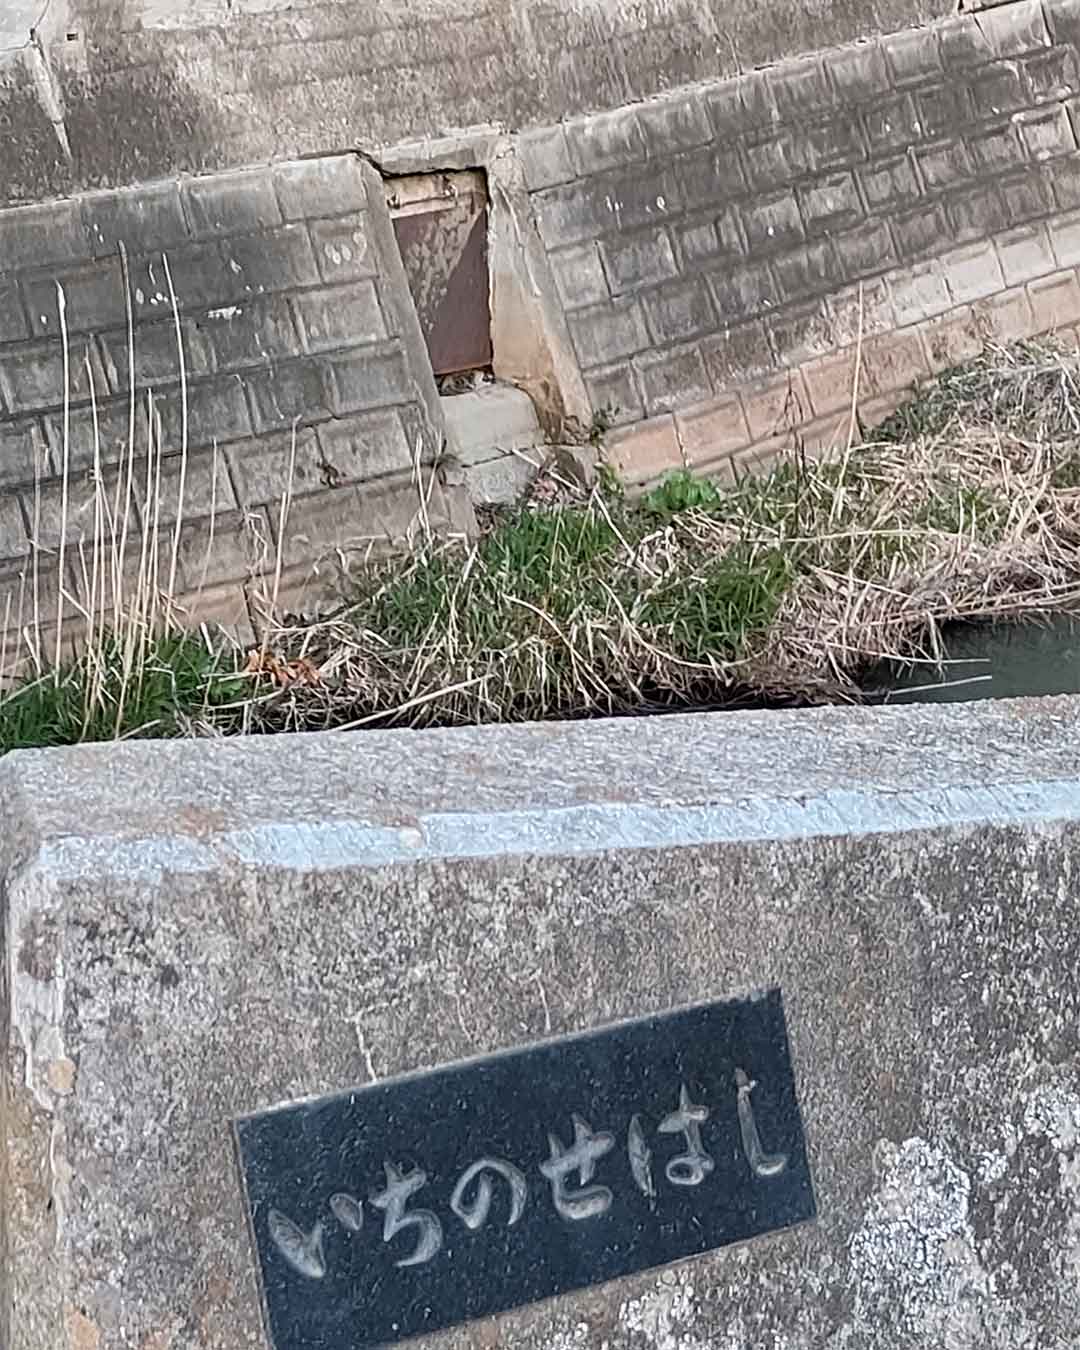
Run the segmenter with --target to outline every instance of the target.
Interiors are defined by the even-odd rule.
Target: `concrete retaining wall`
[[[623,72],[608,85],[559,26],[535,29],[563,53],[536,81],[549,93],[555,69],[579,93],[551,99],[543,126],[533,104],[504,104],[492,83],[508,76],[461,15],[461,27],[427,31],[433,65],[473,82],[457,106],[462,122],[485,108],[523,130],[455,132],[377,148],[385,174],[471,168],[487,172],[491,319],[495,375],[529,393],[550,436],[581,436],[596,414],[618,408],[607,454],[632,483],[687,465],[721,475],[766,465],[796,444],[815,452],[884,417],[920,380],[997,342],[1080,324],[1080,148],[1080,0],[1019,0],[632,102],[626,100],[725,66],[667,63],[678,24],[671,14],[633,49],[598,45],[586,54]],[[123,304],[117,243],[126,243],[146,382],[160,383],[172,338],[166,286],[148,260],[169,253],[190,352],[193,523],[189,555],[196,556],[210,496],[224,517],[198,609],[212,618],[236,612],[241,568],[253,569],[244,534],[272,552],[286,427],[300,416],[299,485],[286,568],[353,538],[401,533],[413,516],[402,483],[417,445],[427,457],[443,449],[443,418],[374,166],[353,155],[150,183],[0,211],[0,547],[15,608],[28,536],[49,547],[58,487],[48,484],[41,516],[25,492],[34,460],[59,473],[61,381],[54,282],[64,282],[76,345],[76,460],[85,459],[90,392],[81,360],[88,351],[110,464],[125,433]],[[394,98],[383,97],[383,75],[340,74],[355,56],[355,11],[332,5],[236,16],[162,4],[145,6],[96,47],[94,60],[146,59],[145,78],[173,79],[180,47],[229,112],[228,156],[247,160],[338,140],[329,68],[387,117],[409,104],[398,133],[445,125],[440,77],[415,74],[397,38]],[[174,128],[121,168],[88,151],[67,177],[20,188],[9,174],[9,199],[87,180],[126,181],[152,168],[201,167],[227,153],[200,149],[199,119],[182,115],[184,154],[169,149]],[[881,26],[890,11],[834,6],[815,31],[823,41]],[[272,140],[250,81],[272,69],[293,80]],[[53,161],[91,123],[49,123]],[[552,122],[587,97],[626,106]],[[161,400],[172,449],[179,431],[174,381]],[[434,516],[463,524],[469,513],[435,498]],[[750,10],[739,8],[730,35],[749,42]],[[303,68],[283,36],[312,49]],[[288,117],[301,118],[312,100],[306,141]],[[98,22],[95,12],[69,45],[76,49]],[[253,43],[241,56],[234,44],[239,23]],[[131,108],[109,145],[125,145]],[[33,138],[14,120],[29,165]],[[227,98],[219,85],[227,68],[237,83]],[[445,60],[444,39],[467,59]]]
[[[14,630],[29,620],[29,550],[38,541],[46,615],[54,615],[62,512],[66,509],[68,545],[62,582],[78,604],[89,604],[88,560],[95,538],[116,538],[132,476],[129,555],[133,566],[145,531],[160,527],[166,557],[178,513],[184,519],[176,594],[198,615],[247,626],[248,603],[262,597],[281,554],[286,599],[296,593],[318,557],[337,550],[377,551],[405,534],[419,509],[413,466],[430,463],[444,443],[440,404],[393,236],[380,175],[352,155],[105,193],[0,214],[0,557],[5,558],[0,607]],[[68,436],[65,444],[65,374],[58,287],[63,291],[70,363]],[[148,426],[156,426],[164,454],[161,471],[147,466]],[[436,484],[431,520],[446,521],[449,508]],[[128,297],[133,324],[135,379],[129,379]],[[128,444],[135,389],[133,474]],[[282,497],[292,495],[282,527]]]
[[[782,989],[817,1201],[815,1223],[425,1339],[433,1347],[515,1346],[520,1350],[758,1350],[763,1344],[793,1350],[1071,1350],[1080,1316],[1076,1265],[1080,1210],[1080,1019],[1076,852],[1080,836],[1080,722],[1074,699],[947,708],[677,717],[626,722],[99,747],[8,756],[0,767],[3,825],[0,959],[0,1341],[16,1350],[267,1350],[231,1126],[236,1115],[610,1022],[777,985]],[[409,1208],[438,1204],[447,1224],[439,1278],[453,1278],[469,1235],[435,1197],[444,1179],[434,1177]],[[290,1210],[306,1233],[330,1211],[318,1184]],[[374,1210],[358,1236],[364,1261],[391,1262]],[[355,1189],[364,1202],[379,1162],[355,1147]],[[520,1147],[543,1158],[545,1120],[522,1119]],[[585,1093],[565,1104],[602,1130]],[[294,1298],[324,1296],[294,1270]],[[726,1205],[721,1158],[709,1204]],[[341,1303],[342,1318],[363,1329],[363,1309]],[[550,1203],[541,1175],[529,1164],[538,1203]],[[433,1298],[420,1266],[415,1298]]]
[[[976,353],[986,339],[1003,341],[1080,321],[1080,294],[1073,268],[1080,256],[1080,163],[1075,126],[1080,8],[1069,0],[1047,4],[1019,3],[847,48],[523,137],[521,151],[534,209],[594,408],[613,405],[630,428],[611,439],[616,462],[638,480],[684,463],[711,469],[760,463],[791,443],[793,428],[813,447],[847,437],[861,312],[860,412],[872,424],[918,379]]]
[[[482,124],[515,129],[620,105],[698,80],[714,79],[793,55],[940,17],[955,9],[955,0],[777,0],[765,6],[757,0],[638,0],[485,0],[391,0],[373,7],[340,0],[131,0],[55,0],[46,8],[31,0],[5,0],[0,44],[0,202],[33,201],[81,190],[357,147],[373,152],[400,141]],[[34,23],[43,39],[41,49],[27,43]]]

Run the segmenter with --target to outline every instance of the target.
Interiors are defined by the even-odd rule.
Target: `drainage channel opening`
[[[438,172],[386,178],[387,202],[410,289],[440,393],[447,394],[469,391],[493,379],[488,241],[488,198],[485,174],[480,170]]]

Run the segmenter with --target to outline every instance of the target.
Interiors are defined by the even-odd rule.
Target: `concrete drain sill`
[[[533,403],[527,394],[513,386],[495,384],[467,393],[441,396],[447,432],[447,453],[460,468],[462,479],[473,502],[477,504],[508,504],[520,499],[543,460],[545,439]]]

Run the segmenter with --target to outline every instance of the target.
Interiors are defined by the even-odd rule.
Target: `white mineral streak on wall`
[[[882,1140],[877,1156],[878,1183],[850,1246],[849,1283],[854,1295],[854,1311],[829,1350],[864,1344],[862,1337],[890,1317],[897,1329],[898,1345],[982,1346],[989,1350],[1018,1350],[1038,1343],[1024,1311],[1002,1290],[1013,1274],[1005,1265],[988,1270],[979,1255],[971,1211],[979,1190],[992,1194],[1024,1146],[1044,1138],[1057,1154],[1060,1194],[1067,1210],[1066,1234],[1057,1274],[1063,1293],[1080,1285],[1080,1098],[1072,1089],[1058,1083],[1040,1086],[1022,1097],[1018,1129],[1006,1124],[1000,1149],[988,1149],[978,1160],[973,1179],[944,1148],[918,1136],[897,1145]]]
[[[1016,1346],[1024,1342],[1016,1338],[1022,1322],[1017,1310],[997,1296],[992,1276],[980,1264],[970,1215],[971,1179],[944,1150],[917,1136],[897,1145],[883,1141],[877,1150],[878,1187],[867,1204],[861,1228],[855,1234],[850,1247],[850,1279],[854,1294],[854,1312],[836,1345],[856,1344],[863,1331],[892,1322],[903,1342],[947,1347],[954,1345]]]

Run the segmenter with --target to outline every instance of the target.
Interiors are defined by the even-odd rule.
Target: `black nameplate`
[[[815,1205],[779,990],[757,998],[697,1006],[242,1117],[236,1129],[270,1338],[275,1350],[364,1350],[700,1253],[814,1218]]]

